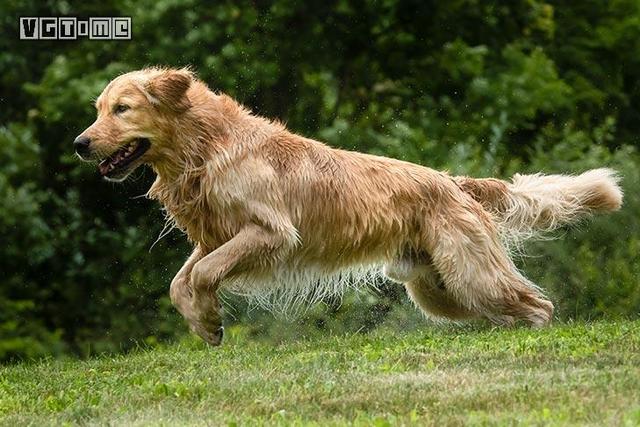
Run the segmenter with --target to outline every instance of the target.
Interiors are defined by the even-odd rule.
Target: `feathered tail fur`
[[[623,198],[622,190],[618,184],[620,179],[619,175],[611,169],[602,168],[588,171],[579,175],[545,175],[541,174],[525,175],[516,174],[510,182],[494,179],[476,179],[465,177],[455,178],[459,186],[480,203],[493,215],[508,246],[516,244],[528,238],[535,237],[564,225],[573,223],[590,214],[615,211],[621,207]]]

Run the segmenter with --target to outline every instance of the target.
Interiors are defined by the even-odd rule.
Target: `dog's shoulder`
[[[296,171],[305,166],[310,157],[316,149],[310,140],[289,132],[285,131],[277,133],[269,138],[261,147],[261,152],[262,156],[278,175],[285,175],[290,172]]]

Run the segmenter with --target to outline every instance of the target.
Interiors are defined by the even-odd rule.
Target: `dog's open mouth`
[[[125,172],[130,165],[137,159],[141,157],[150,147],[150,141],[146,138],[138,138],[126,144],[99,163],[98,168],[101,175],[109,178],[118,176]]]

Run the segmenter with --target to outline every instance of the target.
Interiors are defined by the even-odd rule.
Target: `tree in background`
[[[152,64],[191,65],[212,88],[231,94],[259,114],[284,120],[291,129],[335,146],[391,156],[462,174],[509,177],[513,172],[575,172],[608,164],[622,172],[627,196],[623,210],[610,218],[596,220],[587,228],[562,232],[558,241],[536,244],[520,264],[558,302],[560,317],[637,316],[640,309],[640,225],[638,133],[640,125],[640,56],[640,4],[634,0],[565,2],[536,1],[337,1],[209,2],[190,0],[107,1],[72,6],[66,1],[6,1],[0,5],[4,36],[0,41],[0,198],[1,271],[0,302],[0,359],[59,354],[126,350],[141,341],[152,343],[175,336],[178,319],[167,300],[168,284],[189,251],[184,238],[175,232],[150,249],[165,223],[158,206],[142,198],[153,179],[151,171],[142,172],[121,187],[102,182],[93,168],[81,164],[74,158],[70,141],[95,118],[92,101],[114,75]],[[133,41],[18,41],[18,16],[132,16]],[[386,319],[403,320],[402,289],[387,286],[384,293],[348,297],[343,306],[333,301],[310,311],[311,329],[370,330]],[[255,333],[278,337],[277,320],[246,324]],[[241,321],[246,312],[238,308],[234,316]]]

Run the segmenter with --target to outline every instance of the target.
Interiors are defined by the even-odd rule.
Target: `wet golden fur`
[[[619,209],[622,198],[615,173],[603,168],[578,176],[516,176],[511,183],[495,179],[456,177],[418,165],[383,157],[336,149],[288,131],[282,124],[253,115],[228,96],[212,92],[188,70],[150,68],[120,76],[110,83],[97,100],[98,120],[82,134],[92,139],[89,160],[103,159],[127,141],[143,137],[151,140],[151,147],[127,172],[146,162],[158,175],[147,195],[161,203],[170,218],[192,240],[195,250],[171,283],[171,299],[199,336],[214,345],[222,338],[220,307],[217,292],[220,287],[265,299],[281,297],[285,304],[339,290],[341,286],[368,274],[382,274],[405,285],[413,301],[427,314],[447,318],[485,317],[501,325],[521,320],[537,327],[550,322],[554,306],[515,267],[504,245],[573,221],[587,213]],[[119,115],[113,109],[121,103],[131,107]]]

